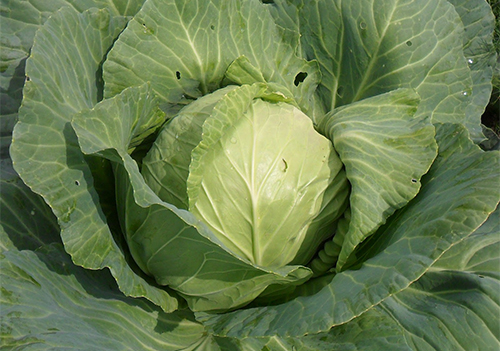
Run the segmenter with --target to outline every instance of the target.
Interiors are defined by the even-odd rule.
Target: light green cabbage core
[[[268,267],[280,267],[290,263],[307,263],[322,241],[332,234],[331,226],[344,210],[349,190],[341,162],[329,140],[315,131],[311,119],[293,105],[283,102],[272,102],[259,98],[249,98],[245,88],[228,87],[200,99],[188,106],[162,130],[150,152],[144,159],[142,173],[147,183],[163,200],[190,211],[207,226],[230,252],[259,266]],[[231,108],[232,103],[240,105],[234,112]]]

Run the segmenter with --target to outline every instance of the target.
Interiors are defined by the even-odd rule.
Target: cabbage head
[[[2,98],[0,263],[2,345],[9,349],[154,350],[492,350],[500,348],[500,227],[497,207],[500,200],[498,136],[480,122],[498,72],[493,41],[495,21],[491,7],[483,0],[350,1],[166,0],[59,0],[35,1],[7,0],[2,3]]]

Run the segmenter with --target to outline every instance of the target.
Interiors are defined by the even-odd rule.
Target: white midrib
[[[201,77],[200,82],[200,87],[204,95],[205,93],[206,95],[206,85],[207,87],[206,78],[203,68],[203,61],[200,56],[198,52],[191,36],[188,29],[185,25],[182,19],[182,16],[177,7],[176,6],[177,13],[179,17],[179,23],[184,31],[187,40],[196,58],[198,65],[200,69],[200,73],[203,73],[199,76]]]
[[[260,239],[258,231],[258,195],[255,194],[256,188],[256,178],[255,174],[256,170],[256,166],[255,162],[256,156],[256,150],[257,140],[256,136],[258,132],[255,130],[256,126],[255,122],[252,117],[252,137],[253,137],[250,175],[251,179],[249,192],[250,192],[252,208],[251,218],[252,222],[252,251],[254,263],[260,265],[262,264],[261,259],[262,261],[260,246]]]

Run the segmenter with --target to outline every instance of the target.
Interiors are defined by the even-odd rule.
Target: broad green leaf
[[[194,344],[193,344],[188,347],[181,350],[179,351],[221,351],[221,349],[217,343],[211,335],[207,335],[207,336],[200,340]]]
[[[283,346],[277,350],[309,350],[313,351],[348,350],[410,350],[405,341],[404,336],[404,332],[391,317],[382,311],[373,308],[344,324],[336,326],[328,331],[316,334],[307,335],[300,337],[289,337],[285,338],[277,337],[273,337]],[[300,296],[309,296],[315,294],[331,282],[333,275],[312,279],[297,287],[293,293],[285,296],[281,295],[275,299],[265,300],[259,299],[262,306],[267,305],[274,305],[278,303],[291,300]],[[257,339],[261,340],[265,338],[242,338],[244,345],[244,341]],[[231,340],[234,338],[226,338]]]
[[[139,171],[137,164],[128,153],[128,142],[132,139],[135,127],[142,125],[158,112],[158,99],[147,89],[148,85],[143,86],[129,88],[112,98],[104,100],[93,109],[76,115],[72,123],[82,150],[86,154],[97,154],[116,162],[115,171],[117,195],[116,201],[121,222],[132,256],[143,271],[153,276],[158,284],[170,286],[184,297],[192,310],[221,310],[239,307],[251,301],[270,284],[299,283],[309,276],[310,272],[307,268],[298,266],[289,266],[272,270],[259,267],[233,255],[209,229],[189,212],[164,202],[148,187]]]
[[[292,344],[301,350],[345,350],[395,350],[399,348],[403,350],[495,350],[499,348],[500,325],[496,317],[499,313],[498,291],[500,287],[498,278],[500,225],[498,208],[481,227],[465,239],[456,244],[443,254],[424,276],[408,288],[347,323],[333,328],[330,332],[294,339]],[[374,326],[359,333],[359,326]],[[387,332],[395,343],[385,344],[392,339],[387,338]],[[344,337],[347,345],[341,345]],[[313,282],[309,281],[300,288]]]
[[[330,283],[314,295],[301,297],[279,305],[247,309],[214,316],[199,313],[197,317],[217,334],[238,337],[257,335],[267,335],[296,336],[329,330],[333,326],[343,324],[391,296],[405,289],[424,274],[435,261],[454,244],[464,239],[483,223],[499,202],[500,196],[497,189],[500,169],[492,167],[498,159],[498,152],[483,152],[469,139],[467,131],[461,125],[438,125],[437,132],[439,155],[429,171],[422,179],[422,187],[418,195],[404,208],[391,217],[387,224],[363,244],[357,252],[360,264],[354,269],[349,269],[335,275]]]
[[[256,0],[227,2],[222,0],[205,1],[163,0],[152,0],[146,2],[142,9],[129,24],[112,49],[104,66],[105,95],[109,97],[118,93],[127,87],[150,81],[155,92],[168,103],[188,103],[192,99],[214,91],[223,86],[223,79],[228,66],[240,56],[245,55],[251,64],[259,70],[267,82],[279,83],[292,92],[301,106],[308,110],[310,98],[319,79],[317,65],[298,58],[295,54],[294,43],[289,44],[282,41],[280,33],[267,9],[261,2]],[[306,76],[303,82],[295,82],[296,75],[303,72]]]
[[[143,84],[142,86],[130,88],[120,96],[102,101],[91,110],[84,110],[73,117],[72,121],[74,126],[79,124],[86,116],[91,115],[91,120],[84,123],[93,123],[96,130],[100,130],[100,134],[85,134],[85,139],[78,139],[80,146],[90,144],[105,151],[110,145],[116,145],[116,148],[125,154],[130,154],[134,150],[130,147],[133,142],[140,143],[137,137],[145,134],[149,131],[158,129],[165,120],[165,113],[158,106],[158,100],[152,91],[149,84]],[[110,119],[116,119],[122,117],[119,123],[120,128],[116,128],[117,121],[110,126],[105,123]],[[107,111],[110,115],[99,119],[99,113],[106,113]],[[82,133],[87,132],[83,129]]]
[[[485,0],[447,0],[453,4],[463,23],[465,28],[463,39],[464,53],[471,72],[472,84],[471,100],[465,111],[468,119],[476,119],[482,115],[490,99],[492,88],[493,66],[494,68],[497,55],[492,42],[495,25],[495,18],[489,5]],[[474,141],[478,142],[482,140],[482,135],[472,135]]]
[[[464,110],[470,102],[471,78],[463,53],[462,41],[464,36],[463,25],[453,6],[444,0],[419,0],[415,1],[397,0],[369,0],[353,1],[331,0],[295,1],[275,1],[277,8],[273,13],[279,23],[295,23],[295,28],[300,31],[303,56],[318,60],[323,78],[317,90],[327,112],[337,107],[400,88],[414,88],[422,99],[417,115],[431,117],[432,123],[460,123],[466,125],[474,136],[481,136],[480,116],[464,116]]]
[[[434,137],[435,131],[429,120],[414,116],[419,100],[418,96],[411,90],[402,89],[360,101],[334,110],[325,117],[325,132],[333,142],[334,146],[346,168],[346,174],[352,188],[350,202],[351,215],[349,229],[344,238],[336,267],[341,271],[355,248],[367,237],[375,232],[396,210],[405,206],[420,190],[420,178],[427,172],[437,153],[437,147]]]
[[[140,9],[145,1],[146,0],[94,0],[96,4],[95,6],[99,8],[105,8],[109,9],[112,13],[116,15],[131,16],[135,15]]]
[[[21,104],[22,96],[22,90],[25,81],[24,70],[25,61],[23,61],[14,73],[12,77],[8,78],[8,87],[0,86],[0,101],[1,105],[0,112],[0,157],[5,159],[8,155],[12,137],[12,133],[15,123],[17,123],[18,117],[17,112]]]
[[[406,344],[404,330],[384,311],[376,309],[372,309],[345,324],[333,328],[329,331],[324,333],[314,334],[293,338],[283,338],[278,336],[266,337],[231,338],[225,337],[213,337],[222,351],[231,351],[235,350],[250,351],[293,351],[297,350],[304,351],[361,351],[368,350],[372,351],[379,350],[404,351],[409,351],[412,349]]]
[[[35,252],[11,250],[3,253],[0,259],[0,278],[2,285],[0,293],[2,304],[0,311],[1,329],[0,347],[12,350],[17,349],[50,350],[56,349],[89,350],[131,350],[179,350],[206,338],[203,326],[196,322],[189,312],[177,312],[168,314],[152,304],[140,299],[127,298],[119,291],[113,278],[107,271],[92,271],[75,266],[60,244],[53,244]]]
[[[405,340],[405,336],[401,327],[395,323],[387,314],[376,309],[372,309],[368,311],[345,324],[334,327],[328,332],[312,335],[308,335],[298,338],[285,338],[292,345],[285,350],[323,351],[355,351],[374,350],[408,351],[412,350],[407,344]]]
[[[76,138],[69,123],[73,115],[83,109],[90,108],[97,103],[98,89],[96,78],[101,60],[125,24],[124,17],[111,17],[107,10],[91,10],[82,14],[65,7],[51,17],[37,33],[25,73],[31,78],[24,88],[24,99],[14,131],[11,152],[14,167],[22,179],[35,193],[40,194],[49,205],[58,219],[65,248],[76,264],[92,269],[110,268],[123,292],[132,296],[147,296],[167,310],[175,309],[175,304],[163,290],[156,289],[134,273],[125,259],[123,252],[114,241],[103,213],[97,200],[98,196],[94,188],[92,174],[78,146]]]
[[[0,256],[0,349],[23,349],[50,350],[54,349],[97,350],[177,350],[205,338],[204,328],[188,313],[165,314],[157,307],[142,300],[127,298],[119,291],[113,278],[108,271],[91,271],[75,266],[60,244],[59,229],[55,217],[41,197],[33,193],[21,181],[10,165],[8,159],[2,159],[0,186],[0,236],[2,252]]]
[[[0,239],[0,251],[4,251],[15,248],[19,250],[34,250],[44,245],[54,242],[60,242],[59,229],[56,219],[50,209],[39,195],[33,193],[21,180],[12,167],[10,159],[1,159],[0,164],[0,232],[2,232]]]
[[[25,60],[29,55],[30,51],[36,31],[47,19],[51,15],[64,6],[70,6],[81,12],[94,6],[96,1],[90,0],[79,1],[57,0],[48,1],[40,0],[23,1],[19,0],[0,0],[0,13],[2,25],[0,31],[2,35],[2,53],[0,57],[0,67],[1,77],[0,84],[2,96],[2,105],[8,97],[13,95],[11,90],[9,95],[11,79],[17,77],[24,80],[24,66]]]
[[[404,329],[408,342],[414,350],[488,350],[495,351],[500,347],[500,325],[498,317],[500,313],[500,301],[498,293],[500,286],[499,278],[483,277],[466,272],[454,271],[436,271],[432,270],[404,291],[393,296],[383,302],[380,307],[388,312],[400,327]]]
[[[480,276],[489,276],[500,281],[500,254],[500,209],[498,209],[491,214],[488,220],[477,230],[468,237],[448,250],[432,267],[433,270],[450,270],[472,272]]]
[[[500,313],[500,299],[498,293],[500,289],[500,259],[499,255],[500,231],[499,209],[497,209],[480,228],[463,240],[454,245],[439,258],[425,275],[407,289],[386,300],[379,306],[385,310],[404,331],[408,342],[414,350],[497,350],[500,346],[500,323],[498,317]]]
[[[264,351],[268,350],[279,351],[287,351],[290,349],[285,347],[290,345],[278,337],[262,338],[247,338],[245,339],[231,338],[213,337],[213,338],[219,347],[221,351],[232,351],[236,350],[247,351]]]
[[[412,350],[406,342],[404,331],[386,312],[379,309],[372,309],[347,323],[333,328],[327,332],[291,338],[292,337],[283,338],[278,336],[264,337],[231,338],[227,337],[212,337],[220,348],[213,350],[228,351],[238,350],[247,351],[293,351],[297,350],[306,351],[352,351],[377,350],[408,351]]]
[[[34,37],[37,30],[52,15],[63,7],[69,7],[79,12],[83,12],[93,7],[109,9],[113,15],[119,15],[130,16],[135,14],[140,8],[145,0],[23,0],[0,0],[0,6],[1,10],[0,13],[2,24],[0,32],[2,33],[2,54],[0,57],[0,61],[2,76],[0,85],[3,89],[7,89],[10,79],[15,75],[15,71],[23,67],[22,61],[28,57],[32,46]],[[24,73],[22,68],[20,73]]]
[[[2,24],[0,28],[1,39],[0,72],[0,101],[2,107],[0,111],[0,153],[6,154],[11,141],[11,135],[14,125],[17,121],[17,112],[22,102],[22,90],[26,78],[25,71],[26,60],[29,56],[36,31],[51,15],[63,7],[71,7],[77,11],[82,12],[93,7],[106,8],[116,15],[124,15],[129,16],[135,14],[145,0],[24,0],[0,0],[0,20]]]

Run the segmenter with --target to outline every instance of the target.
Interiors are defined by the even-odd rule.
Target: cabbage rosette
[[[21,214],[2,218],[1,238],[6,242],[1,259],[10,291],[5,290],[6,317],[12,346],[33,331],[42,341],[65,347],[72,343],[60,344],[49,335],[70,335],[89,323],[89,341],[109,350],[114,328],[93,328],[93,312],[102,325],[120,325],[123,338],[114,349],[217,350],[330,350],[354,346],[359,349],[451,349],[473,344],[464,337],[477,334],[474,343],[486,349],[500,340],[495,334],[499,279],[494,270],[498,211],[498,151],[484,151],[478,145],[484,138],[480,117],[490,95],[494,56],[479,52],[480,42],[490,42],[493,23],[490,8],[482,1],[289,1],[225,0],[197,1],[155,0],[121,2],[117,0],[44,9],[53,14],[36,28],[18,28],[18,32],[32,37],[28,60],[6,65],[1,79],[24,67],[21,103],[13,116],[11,150],[2,149],[2,200],[2,211]],[[57,322],[51,329],[29,327],[34,313],[26,299],[39,298],[56,311],[66,304],[60,296],[71,296],[76,328]],[[19,224],[27,205],[16,199],[28,199],[29,221]],[[450,325],[452,319],[470,327],[466,333]],[[87,301],[92,310],[77,307]]]

